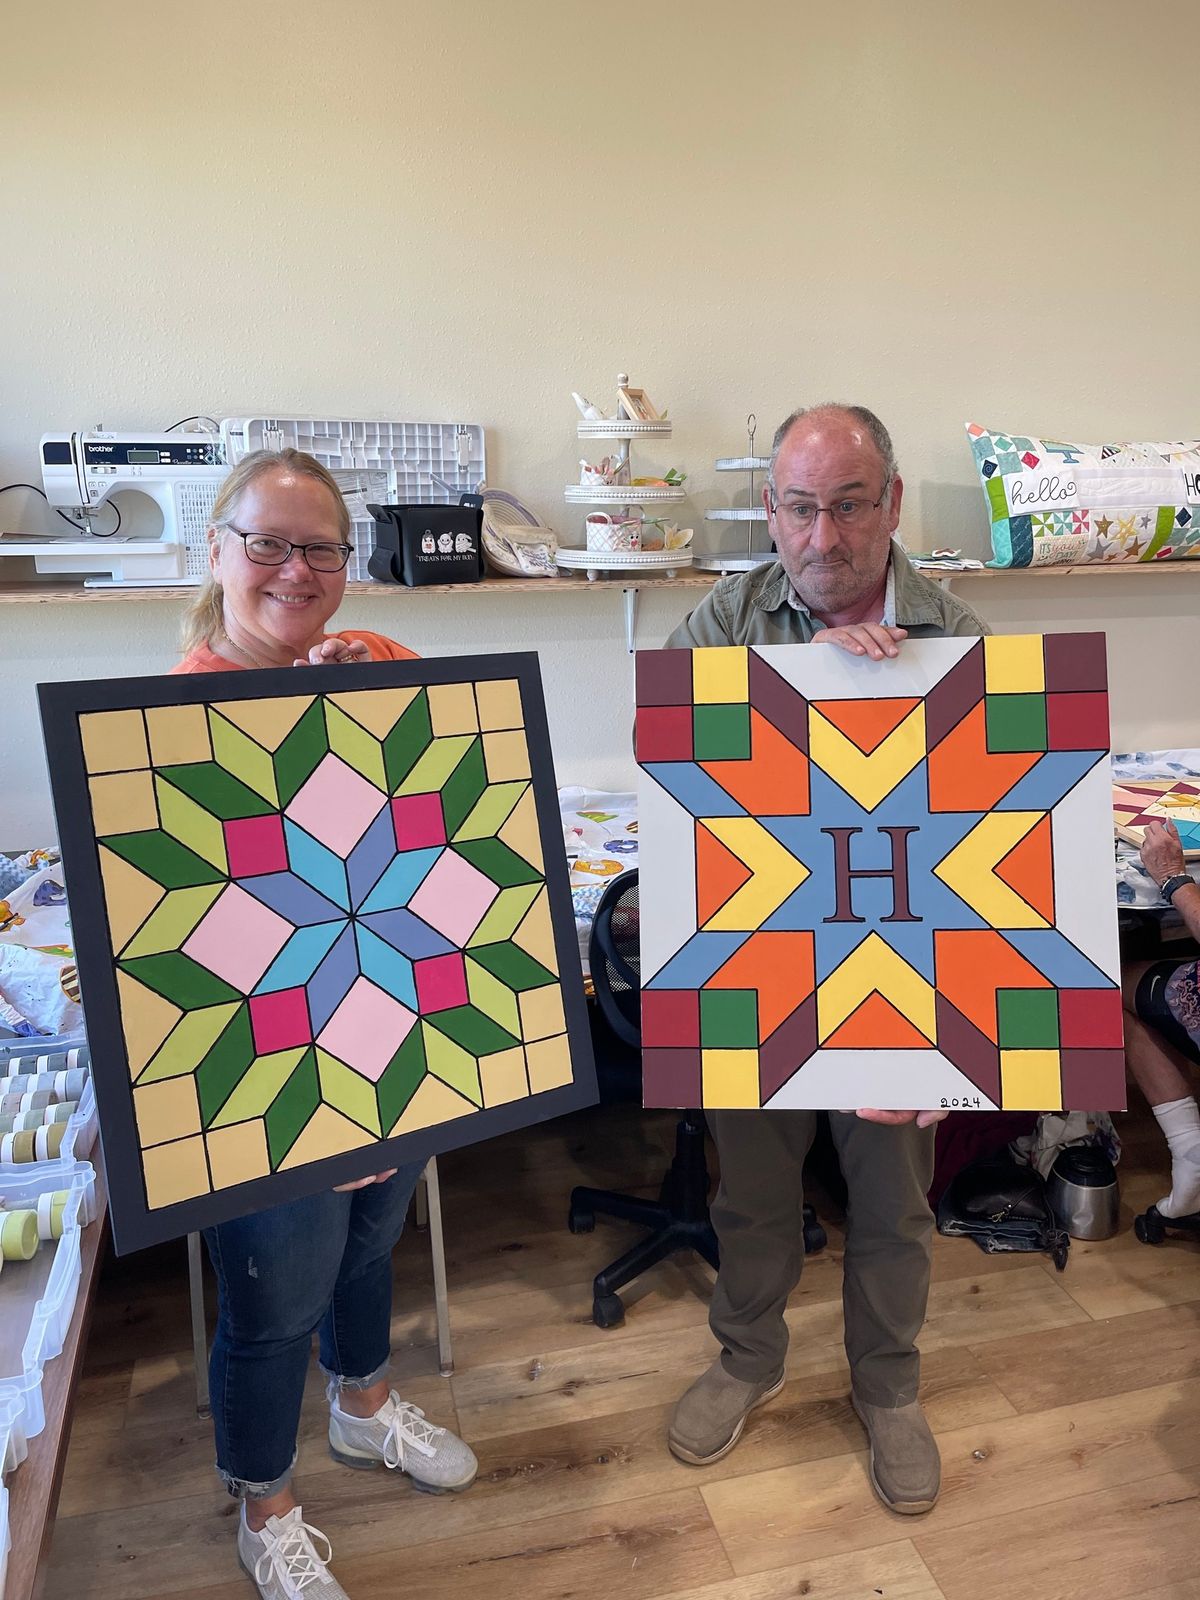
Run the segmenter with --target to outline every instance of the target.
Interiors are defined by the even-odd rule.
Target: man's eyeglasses
[[[828,513],[837,528],[848,532],[866,524],[872,514],[882,506],[891,486],[886,483],[880,497],[874,502],[861,498],[844,497],[829,506],[820,506],[807,501],[779,502],[772,499],[772,512],[798,533],[806,533],[813,529],[821,513]]]
[[[242,530],[230,523],[225,525],[242,540],[247,557],[254,563],[269,566],[280,566],[286,563],[294,552],[299,551],[311,570],[325,572],[339,571],[345,567],[352,552],[352,546],[344,543],[327,543],[321,542],[297,544],[276,536]]]

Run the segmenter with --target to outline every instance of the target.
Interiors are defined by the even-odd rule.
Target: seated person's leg
[[[1200,1110],[1191,1086],[1190,1063],[1200,1059],[1200,993],[1197,988],[1197,962],[1192,960],[1139,963],[1126,967],[1123,973],[1126,1060],[1129,1071],[1148,1101],[1169,1145],[1172,1163],[1172,1192],[1157,1204],[1164,1217],[1180,1217],[1200,1211]]]

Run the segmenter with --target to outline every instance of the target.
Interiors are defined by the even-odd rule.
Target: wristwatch
[[[1191,884],[1193,880],[1187,873],[1180,873],[1172,876],[1160,885],[1160,892],[1164,901],[1171,903],[1175,894],[1183,887]]]

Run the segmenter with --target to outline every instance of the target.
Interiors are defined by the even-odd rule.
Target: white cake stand
[[[748,571],[773,559],[770,550],[756,550],[754,546],[754,524],[767,522],[766,511],[756,494],[755,475],[770,468],[770,458],[753,454],[756,417],[751,413],[747,418],[748,454],[736,457],[718,458],[714,465],[717,472],[741,472],[747,474],[747,503],[743,506],[718,507],[705,512],[705,520],[711,522],[745,524],[747,532],[744,549],[735,553],[721,553],[696,557],[694,564],[697,569],[725,573]]]

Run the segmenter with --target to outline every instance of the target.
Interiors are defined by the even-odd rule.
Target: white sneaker
[[[329,1437],[331,1453],[337,1461],[355,1468],[370,1469],[380,1465],[409,1474],[415,1488],[430,1493],[465,1490],[474,1480],[479,1466],[472,1450],[450,1430],[431,1424],[420,1409],[403,1401],[393,1389],[384,1404],[371,1418],[359,1419],[343,1411],[335,1398],[331,1398]]]
[[[327,1564],[332,1556],[331,1545],[321,1531],[305,1523],[298,1506],[282,1516],[271,1516],[261,1532],[253,1531],[247,1526],[243,1501],[237,1537],[240,1562],[257,1587],[262,1600],[350,1600],[344,1590],[329,1572]],[[325,1545],[324,1557],[318,1554],[317,1545]]]

